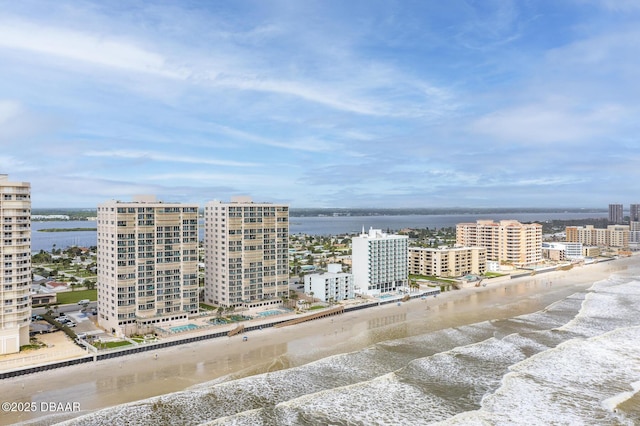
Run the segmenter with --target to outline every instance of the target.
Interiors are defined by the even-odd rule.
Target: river
[[[367,230],[371,227],[386,230],[398,230],[406,228],[440,228],[453,227],[458,223],[473,222],[479,219],[490,219],[495,220],[514,219],[523,222],[599,218],[607,218],[607,212],[595,213],[570,213],[525,213],[482,215],[468,214],[436,215],[343,216],[305,217],[290,217],[290,234],[329,235],[335,235],[359,233],[363,227]],[[46,222],[32,222],[32,252],[38,252],[42,250],[49,251],[53,248],[63,248],[74,245],[88,247],[97,245],[97,236],[95,231],[40,232],[40,230],[50,228],[96,228],[96,221],[48,221]],[[201,241],[204,237],[203,220],[201,218],[199,236]]]

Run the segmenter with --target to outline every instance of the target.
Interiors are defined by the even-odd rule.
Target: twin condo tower
[[[145,334],[157,327],[163,328],[187,324],[189,315],[198,314],[200,294],[198,270],[203,259],[205,268],[204,287],[204,303],[227,308],[278,305],[288,293],[288,256],[289,206],[254,202],[248,197],[235,197],[228,203],[213,201],[205,205],[204,259],[199,258],[199,230],[198,205],[160,202],[154,196],[137,196],[130,202],[110,201],[98,206],[98,319],[100,326],[117,335]]]

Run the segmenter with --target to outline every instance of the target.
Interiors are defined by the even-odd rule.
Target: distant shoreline
[[[607,209],[597,208],[577,208],[549,207],[545,208],[535,207],[417,207],[409,208],[343,207],[324,208],[304,207],[290,207],[289,212],[290,217],[320,217],[343,216],[356,216],[360,217],[377,216],[431,215],[480,215],[503,214],[544,213],[591,213],[598,214],[607,213]],[[57,215],[69,216],[67,220],[87,220],[95,217],[97,213],[96,209],[79,208],[57,209],[33,208],[31,213],[38,216]],[[47,221],[60,219],[50,219],[38,218],[33,221]],[[200,207],[201,214],[205,211]]]

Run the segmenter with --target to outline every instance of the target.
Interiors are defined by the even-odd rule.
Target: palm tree
[[[294,305],[295,307],[296,302],[299,298],[299,297],[296,291],[290,290],[290,294],[289,296],[290,300]]]

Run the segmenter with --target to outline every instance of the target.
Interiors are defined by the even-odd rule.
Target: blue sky
[[[374,1],[163,1],[0,1],[0,171],[13,181],[31,181],[33,207],[91,207],[110,199],[130,200],[134,194],[155,194],[164,201],[204,203],[212,199],[227,200],[234,195],[251,195],[255,201],[284,202],[294,207],[605,207],[610,203],[640,203],[640,119],[640,2],[630,0],[502,1]]]

